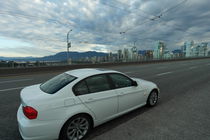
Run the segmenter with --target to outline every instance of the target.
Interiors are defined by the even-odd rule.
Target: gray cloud
[[[66,34],[70,29],[74,29],[70,34],[70,38],[72,42],[72,51],[92,50],[101,51],[114,51],[120,48],[128,46],[132,46],[133,42],[137,40],[137,45],[139,49],[152,49],[157,40],[162,40],[166,42],[169,50],[179,48],[182,43],[187,40],[204,41],[210,42],[209,36],[210,14],[210,6],[208,0],[189,0],[173,9],[166,12],[169,8],[174,6],[183,1],[177,1],[161,0],[157,1],[147,0],[89,0],[79,0],[75,1],[65,0],[58,1],[36,0],[31,1],[25,0],[16,1],[12,0],[7,0],[0,3],[0,36],[21,40],[33,44],[33,46],[26,47],[25,51],[32,52],[38,56],[40,55],[51,54],[61,51],[65,51],[66,47]],[[161,18],[157,18],[154,20],[149,20],[160,14],[161,12],[162,14]],[[16,48],[21,50],[25,47],[16,46]],[[126,34],[119,34],[125,30]],[[0,50],[4,50],[1,46]],[[85,44],[80,42],[86,42]]]

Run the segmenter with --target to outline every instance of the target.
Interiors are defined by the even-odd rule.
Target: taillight
[[[37,109],[36,111],[34,108],[33,108],[29,106],[23,106],[23,112],[25,116],[29,119],[36,119],[38,115]]]

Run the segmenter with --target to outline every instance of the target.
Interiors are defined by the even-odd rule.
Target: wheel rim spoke
[[[83,136],[84,135],[81,130],[78,130],[79,133]]]
[[[73,133],[74,134],[75,131],[73,130],[69,132],[68,134],[70,137]]]
[[[76,134],[76,131],[74,131],[71,138],[74,139]]]
[[[76,131],[76,134],[77,140],[79,140],[79,131]]]
[[[81,126],[80,125],[80,129],[85,130],[87,130],[89,128]]]

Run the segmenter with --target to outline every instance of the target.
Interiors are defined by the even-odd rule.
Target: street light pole
[[[70,29],[67,34],[67,63],[68,65],[69,53],[69,49],[71,46],[71,42],[69,40],[69,35],[72,30],[73,29]]]
[[[137,41],[136,39],[134,42],[134,48]]]

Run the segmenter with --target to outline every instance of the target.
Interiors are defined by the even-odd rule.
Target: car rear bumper
[[[21,135],[24,140],[48,140],[58,139],[60,131],[60,130],[62,126],[63,121],[59,120],[42,121],[38,120],[31,120],[27,119],[23,113],[22,108],[22,106],[20,106],[17,113],[17,119],[18,123],[19,131]]]

